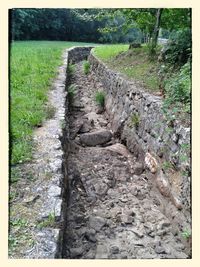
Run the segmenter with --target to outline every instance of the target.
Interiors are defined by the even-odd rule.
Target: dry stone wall
[[[162,98],[151,94],[147,92],[136,82],[128,81],[120,74],[112,70],[94,55],[93,49],[89,57],[89,59],[91,66],[91,70],[95,72],[97,80],[103,83],[106,93],[106,110],[109,115],[112,122],[112,129],[115,135],[119,136],[121,140],[134,155],[140,157],[144,157],[145,152],[150,151],[156,158],[160,164],[160,168],[169,166],[172,164],[180,171],[178,179],[179,181],[173,177],[169,177],[172,189],[176,190],[187,210],[190,210],[190,139],[190,128],[182,126],[179,121],[172,117],[170,119],[165,117],[162,108]]]
[[[68,50],[68,62],[73,64],[87,59],[90,52],[90,50],[94,47],[87,46],[85,47],[73,47]]]

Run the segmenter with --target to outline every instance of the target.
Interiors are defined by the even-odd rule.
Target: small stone
[[[93,229],[88,230],[85,234],[86,238],[90,241],[94,243],[96,242],[96,238],[95,234],[96,236],[96,231]]]
[[[126,224],[133,224],[131,223],[135,220],[134,219],[133,217],[126,214],[122,214],[120,217],[121,221],[122,222]]]
[[[164,228],[163,230],[158,230],[157,233],[158,236],[163,236],[167,234],[167,232]]]
[[[108,186],[104,183],[100,182],[100,183],[94,185],[95,190],[98,195],[102,196],[106,194],[108,190]]]
[[[82,255],[84,251],[82,247],[77,247],[79,248],[71,248],[70,251],[71,258],[75,258]]]
[[[98,114],[102,114],[104,111],[104,107],[99,105],[98,106],[96,112]]]
[[[164,229],[165,227],[169,227],[171,225],[169,221],[164,221],[160,223],[159,227],[160,229]]]
[[[138,192],[138,188],[135,186],[133,186],[130,191],[132,195],[137,196]]]
[[[158,188],[162,195],[166,196],[164,197],[169,197],[170,195],[170,190],[171,190],[169,182],[167,178],[162,171],[160,171],[156,178],[156,183]]]
[[[83,122],[85,123],[81,124],[80,129],[79,128],[78,133],[83,134],[84,133],[88,133],[91,129],[91,127],[88,122]]]
[[[104,245],[97,245],[95,258],[98,259],[106,259],[108,258],[108,254],[107,247]]]
[[[119,252],[119,247],[114,245],[115,246],[110,247],[110,253],[114,254],[118,254]]]
[[[137,175],[141,175],[143,173],[144,169],[144,167],[142,163],[136,163],[133,168],[134,168],[134,174]]]
[[[181,210],[182,208],[182,203],[180,199],[174,194],[172,194],[171,198],[172,202],[175,206],[177,209]]]
[[[138,236],[138,237],[142,238],[144,236],[142,232],[138,229],[134,228],[133,228],[130,230]]]
[[[129,202],[128,201],[128,199],[126,198],[119,198],[119,200],[123,203]]]
[[[165,249],[161,246],[156,246],[155,251],[156,253],[161,254],[162,254],[166,253]]]
[[[96,230],[97,231],[101,230],[101,229],[106,223],[105,219],[101,217],[95,216],[97,217],[91,216],[90,215],[89,221],[90,227]]]

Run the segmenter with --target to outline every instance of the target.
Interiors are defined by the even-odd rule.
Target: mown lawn
[[[148,50],[146,46],[142,46],[141,48],[137,48],[128,50],[128,45],[106,45],[104,46],[96,47],[94,51],[95,55],[99,58],[103,60],[107,65],[116,70],[120,72],[130,79],[136,80],[142,83],[147,90],[154,91],[159,91],[159,84],[157,72],[158,63],[149,60],[148,54]]]
[[[24,41],[20,42],[12,42],[10,49],[10,125],[11,165],[16,165],[17,163],[21,163],[31,159],[32,149],[32,135],[34,127],[40,126],[45,119],[53,115],[54,111],[50,106],[46,105],[47,101],[47,94],[52,82],[55,77],[57,72],[57,68],[61,63],[61,55],[64,49],[74,46],[85,45],[90,45],[86,43],[47,41]]]

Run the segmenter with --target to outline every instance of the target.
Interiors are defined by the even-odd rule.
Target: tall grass
[[[55,77],[57,72],[57,68],[61,63],[61,55],[63,50],[72,46],[87,45],[86,43],[62,42],[40,41],[29,41],[27,42],[15,42],[11,44],[10,51],[10,125],[11,133],[10,131],[11,151],[11,164],[16,164],[31,159],[32,149],[32,135],[34,127],[40,126],[45,119],[49,117],[49,109],[45,107],[47,100],[47,94],[52,82]]]

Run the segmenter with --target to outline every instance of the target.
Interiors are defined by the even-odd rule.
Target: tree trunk
[[[158,36],[160,27],[161,17],[163,9],[164,8],[158,8],[157,11],[156,17],[156,21],[153,34],[152,43],[153,48],[155,48],[157,44]]]

